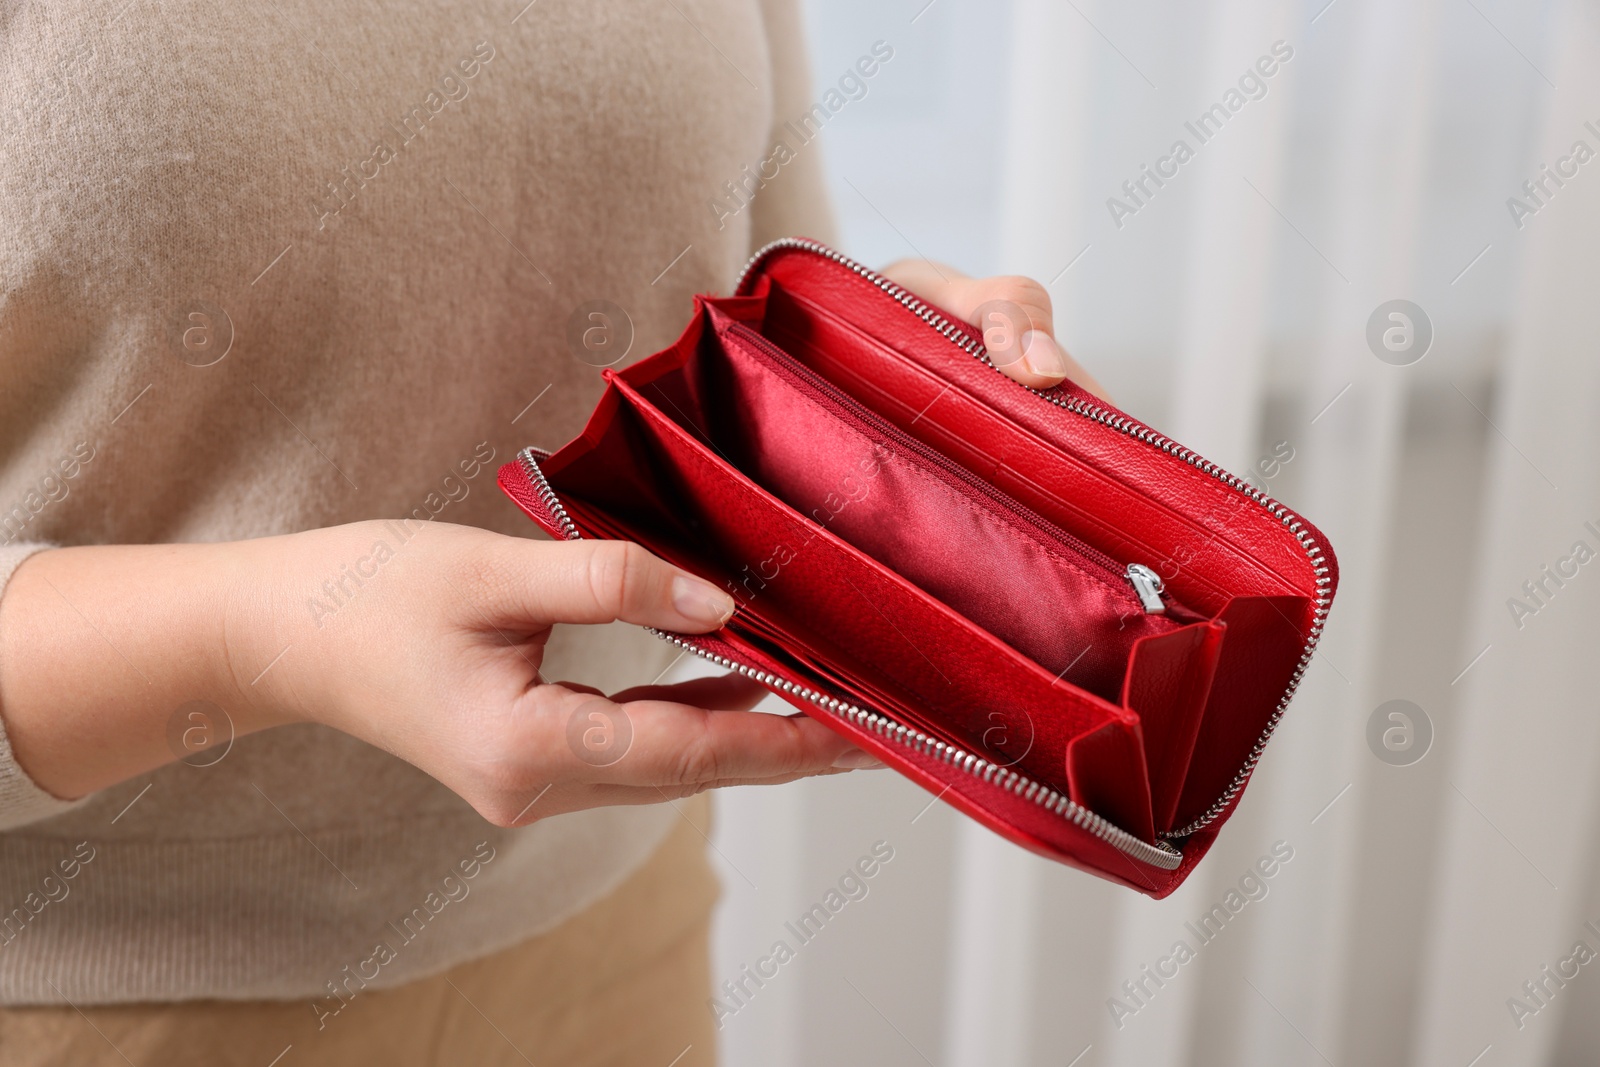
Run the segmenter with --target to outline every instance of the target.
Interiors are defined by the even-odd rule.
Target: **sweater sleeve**
[[[798,0],[761,0],[774,86],[772,122],[768,150],[783,142],[793,153],[774,180],[768,182],[753,200],[751,230],[752,252],[778,237],[808,236],[832,245],[836,243],[834,220],[826,185],[820,137],[814,136],[803,144],[785,124],[798,122],[816,102],[812,89],[801,6]]]
[[[59,814],[79,805],[85,798],[74,801],[61,800],[39,787],[15,760],[4,726],[3,707],[0,707],[0,830],[7,830]],[[16,569],[32,554],[53,546],[43,543],[16,543],[0,546],[0,598]]]

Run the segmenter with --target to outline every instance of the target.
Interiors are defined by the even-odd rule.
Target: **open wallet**
[[[751,259],[732,297],[697,297],[692,321],[674,345],[605,376],[605,391],[581,435],[552,454],[527,448],[499,471],[501,488],[553,537],[628,539],[730,591],[738,607],[715,634],[660,636],[723,667],[751,677],[968,816],[1027,849],[1160,898],[1173,891],[1200,860],[1231,813],[1311,659],[1335,593],[1338,565],[1321,532],[1269,496],[1070,383],[1035,391],[1003,375],[989,359],[979,332],[824,245],[798,237],[774,242]]]

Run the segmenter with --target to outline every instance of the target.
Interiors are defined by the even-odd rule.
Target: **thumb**
[[[1052,301],[1048,289],[1036,280],[1021,276],[971,278],[948,266],[927,261],[903,260],[883,269],[887,276],[916,295],[980,329],[991,362],[1008,377],[1035,389],[1047,389],[1069,380],[1098,397],[1110,401],[1106,392],[1055,338]]]
[[[714,585],[660,559],[635,542],[599,540],[546,543],[519,540],[511,548],[513,556],[505,570],[503,609],[530,620],[545,623],[599,624],[616,620],[678,632],[701,633],[717,629],[733,615],[734,599]]]

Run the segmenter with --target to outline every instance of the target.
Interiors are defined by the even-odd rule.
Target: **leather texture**
[[[559,451],[502,467],[502,489],[552,535],[630,539],[730,590],[739,609],[719,633],[679,639],[763,678],[774,691],[989,828],[1034,851],[1160,898],[1173,891],[1200,860],[1238,801],[1240,782],[1298,678],[1337,584],[1337,565],[1325,539],[1307,522],[1068,383],[1042,396],[1006,378],[984,359],[976,332],[945,317],[931,324],[880,278],[814,245],[795,243],[764,252],[734,297],[702,297],[676,344],[615,373],[582,434]],[[1130,562],[1148,566],[1164,579],[1165,612],[1148,613],[1123,571]],[[1198,821],[1206,823],[1159,854],[1147,848]]]

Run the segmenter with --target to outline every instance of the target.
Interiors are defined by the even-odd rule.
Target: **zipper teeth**
[[[566,509],[559,499],[535,460],[533,448],[526,448],[518,453],[517,460],[538,494],[542,503],[557,520],[566,539],[571,540],[579,540],[582,536]]]
[[[1149,843],[1135,837],[1062,794],[1010,768],[998,765],[884,716],[704,649],[677,634],[646,628],[659,637],[726,669],[734,670],[762,684],[801,697],[854,724],[925,755],[934,756],[961,771],[1009,791],[1073,822],[1138,860],[1165,870],[1175,870],[1182,862],[1182,853],[1164,841]]]
[[[1222,794],[1200,817],[1181,829],[1163,832],[1160,836],[1171,839],[1187,837],[1215,821],[1236,797],[1252,773],[1294,695],[1319,643],[1331,602],[1331,569],[1326,563],[1323,550],[1294,512],[1224,469],[1153,430],[1125,416],[1079,398],[1052,395],[1018,384],[1033,394],[1058,407],[1101,424],[1180,459],[1245,496],[1283,524],[1306,552],[1316,578],[1317,591],[1313,611],[1313,622],[1300,657],[1284,693],[1245,762]],[[734,292],[742,291],[752,271],[770,254],[785,249],[804,250],[828,259],[871,282],[970,355],[993,368],[983,345],[970,338],[944,315],[886,277],[828,247],[804,238],[786,238],[771,242],[753,255],[742,270]]]
[[[1051,539],[1120,581],[1111,583],[1120,595],[1126,595],[1125,565],[1071,534],[993,485],[945,457],[864,406],[763,336],[739,322],[730,327],[740,337],[770,356],[784,368],[827,396],[865,424],[941,471],[989,499]]]
[[[1067,819],[1135,859],[1164,870],[1174,870],[1182,863],[1182,852],[1163,841],[1145,842],[1062,794],[1010,768],[1003,767],[878,714],[705,649],[681,636],[647,627],[656,636],[727,669],[736,671],[772,688],[800,696],[835,715],[925,755],[936,756],[954,768],[994,784]],[[517,460],[546,507],[555,515],[567,540],[582,540],[582,535],[557,498],[529,448],[518,453]]]

